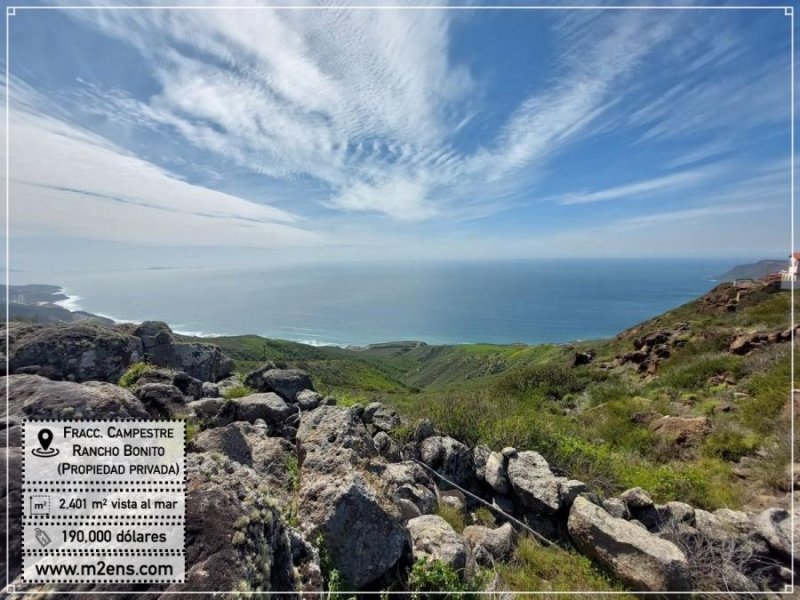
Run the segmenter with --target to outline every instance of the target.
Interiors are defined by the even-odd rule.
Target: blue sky
[[[780,11],[450,11],[444,10],[306,11],[271,9],[167,11],[74,10],[20,11],[10,19],[10,155],[12,266],[23,270],[53,263],[83,269],[125,266],[256,263],[266,260],[335,260],[397,258],[532,258],[558,256],[781,256],[789,249],[789,18]]]

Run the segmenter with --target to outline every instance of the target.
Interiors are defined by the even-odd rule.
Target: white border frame
[[[6,7],[5,25],[6,163],[5,189],[6,249],[6,309],[5,320],[8,325],[10,313],[10,197],[9,193],[10,109],[10,17],[15,16],[17,10],[33,11],[99,10],[151,11],[172,10],[202,10],[209,11],[230,10],[253,11],[259,10],[326,11],[365,11],[388,10],[419,11],[435,10],[484,12],[505,10],[526,11],[548,11],[565,10],[588,11],[658,10],[669,11],[687,10],[700,11],[771,11],[782,10],[790,19],[790,257],[794,251],[795,185],[795,137],[794,98],[795,94],[794,27],[794,7],[790,5],[728,5],[724,6],[684,5],[599,5],[561,6],[551,5],[441,6],[390,6],[351,5],[343,6],[295,6],[277,5],[255,6],[200,6],[196,5],[178,6],[171,5],[149,6],[37,6],[15,5]],[[792,583],[786,585],[784,591],[759,593],[722,591],[656,592],[647,591],[629,592],[585,591],[537,591],[507,592],[513,595],[617,595],[621,594],[646,595],[675,595],[696,594],[719,595],[765,595],[769,593],[793,595],[797,574],[797,568],[792,568]],[[790,369],[790,430],[791,482],[795,476],[795,398],[795,377],[795,290],[793,285],[790,289],[791,314]],[[45,591],[17,591],[10,581],[9,569],[6,564],[6,582],[2,591],[7,594],[23,596],[29,593],[78,595],[139,594],[153,594],[159,591]],[[182,591],[160,593],[180,595],[222,595],[231,594],[264,595],[295,595],[302,597],[306,592]],[[795,491],[793,485],[790,492],[791,566],[796,563],[795,532]],[[10,545],[9,531],[10,509],[7,493],[6,498],[6,534],[5,538],[6,560],[8,564]],[[342,591],[336,593],[349,595],[409,594],[404,591],[372,592]],[[9,490],[9,441],[6,435],[6,465],[5,486]],[[9,423],[9,385],[6,379],[6,430]],[[504,592],[479,591],[475,595],[496,595]],[[445,595],[453,592],[425,592],[432,595]],[[9,332],[6,326],[6,349],[9,345]],[[6,351],[6,374],[9,367],[9,357]]]

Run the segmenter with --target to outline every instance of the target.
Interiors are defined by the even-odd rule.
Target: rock
[[[422,513],[416,505],[412,502],[404,498],[401,498],[396,502],[402,517],[406,521],[418,517],[422,515]]]
[[[762,537],[773,550],[785,560],[791,561],[792,557],[791,526],[791,521],[790,514],[785,510],[777,508],[770,508],[758,514],[753,520],[753,524],[756,534]]]
[[[8,385],[9,419],[10,423],[18,423],[24,418],[33,418],[55,420],[78,419],[150,419],[149,414],[140,400],[129,391],[112,384],[100,382],[77,383],[54,381],[35,375],[13,375],[6,378],[3,383]]]
[[[185,343],[176,341],[170,329],[165,323],[150,321],[141,324],[133,330],[133,335],[140,339],[145,356],[149,363],[161,367],[180,370],[186,373],[193,378],[203,381],[217,382],[231,374],[234,365],[232,360],[221,352],[219,348],[213,345],[197,343]]]
[[[573,366],[576,367],[589,364],[594,360],[595,354],[595,350],[587,350],[586,352],[576,351],[573,360]]]
[[[694,527],[695,521],[695,511],[691,506],[683,502],[671,501],[662,506],[655,506],[661,522],[666,524],[671,523],[685,523]]]
[[[244,387],[244,383],[239,375],[235,374],[218,381],[215,385],[219,396],[224,396],[230,390],[236,388]]]
[[[338,403],[337,402],[336,398],[332,396],[325,396],[322,400],[320,404],[320,405],[329,406],[334,406]]]
[[[485,472],[486,462],[491,452],[490,448],[485,445],[477,445],[472,450],[475,475],[476,479],[480,482],[485,482]]]
[[[432,423],[429,419],[425,418],[417,423],[414,433],[414,440],[419,443],[426,439],[435,435],[435,431]]]
[[[629,510],[638,509],[652,508],[654,504],[650,496],[641,487],[636,487],[627,490],[620,495],[620,499],[624,502]]]
[[[602,507],[615,518],[629,519],[631,515],[625,503],[620,498],[609,498],[602,501]]]
[[[712,429],[711,420],[707,417],[693,417],[663,416],[651,422],[649,426],[650,430],[667,443],[685,447],[699,446]]]
[[[301,410],[312,410],[318,407],[323,400],[323,396],[315,391],[306,389],[298,393],[296,397],[297,403]]]
[[[486,461],[485,470],[485,481],[495,492],[502,495],[508,495],[511,491],[511,486],[507,476],[504,457],[501,453],[495,452],[491,452]]]
[[[232,400],[236,408],[236,420],[247,421],[252,423],[257,419],[263,419],[268,422],[278,425],[281,424],[297,412],[297,408],[288,404],[280,397],[273,393],[257,393]]]
[[[519,452],[508,461],[507,473],[511,486],[525,508],[535,513],[543,514],[556,513],[560,507],[559,486],[558,482],[550,470],[547,461],[538,453],[531,451]]]
[[[203,388],[203,382],[182,371],[178,371],[173,374],[172,384],[175,386],[186,396],[196,400],[204,397]]]
[[[372,426],[372,431],[380,431],[389,432],[398,428],[401,424],[401,420],[398,414],[393,410],[377,402],[373,402],[366,407],[364,411],[363,418],[364,423]]]
[[[515,545],[516,533],[510,523],[506,523],[500,527],[493,529],[481,526],[469,526],[464,529],[463,535],[472,545],[474,555],[478,563],[487,567],[493,567],[496,562],[508,562],[512,557]]]
[[[202,382],[202,396],[206,398],[216,398],[221,396],[219,384],[214,383],[210,382]]]
[[[468,487],[472,484],[474,477],[474,468],[471,451],[465,445],[450,437],[442,436],[433,436],[425,439],[420,445],[420,451],[421,461],[431,467],[444,477],[462,487]]]
[[[559,488],[560,503],[563,508],[569,508],[578,496],[589,491],[588,486],[583,482],[576,480],[569,480],[560,483]]]
[[[740,355],[746,354],[753,349],[753,340],[751,335],[740,335],[731,342],[728,349],[730,353]]]
[[[373,438],[378,453],[390,462],[399,462],[401,459],[401,453],[399,445],[386,433],[383,431],[379,431]]]
[[[465,539],[457,533],[443,518],[436,515],[425,515],[409,520],[407,524],[408,531],[411,537],[413,557],[415,561],[421,558],[428,560],[438,560],[450,567],[464,579],[469,579],[474,572],[474,563],[471,550]]]
[[[252,468],[266,485],[270,496],[288,502],[294,487],[299,483],[297,479],[297,464],[294,446],[283,438],[267,436],[263,427],[242,422],[236,422],[226,426],[203,431],[191,442],[190,449],[196,452],[213,452],[223,455],[233,461]]]
[[[375,468],[389,469],[378,457],[373,443],[356,411],[334,406],[321,406],[315,410],[303,413],[297,437],[302,473],[297,505],[301,526],[308,540],[321,536],[332,567],[338,570],[349,589],[359,589],[384,576],[399,562],[408,543],[408,536],[399,510],[386,493],[383,485],[376,484],[382,481],[369,470]]]
[[[212,592],[245,588],[292,592],[322,592],[322,580],[318,553],[301,535],[288,527],[271,498],[263,491],[261,478],[249,467],[213,458],[207,454],[189,454],[187,459],[186,534],[186,583],[173,585],[166,591],[187,588],[197,592]],[[294,576],[301,573],[300,581]]]
[[[457,490],[446,490],[439,493],[439,503],[450,507],[461,513],[465,513],[466,501],[464,494]]]
[[[420,514],[430,514],[435,512],[437,507],[437,489],[423,468],[411,461],[406,461],[377,467],[377,473],[381,478],[388,497],[395,499],[400,507],[399,500],[405,500],[415,505]]]
[[[504,458],[509,459],[516,455],[517,453],[517,449],[509,446],[510,447],[505,447],[501,450],[501,454],[502,454]]]
[[[135,395],[139,398],[152,416],[156,418],[171,418],[179,416],[188,412],[184,396],[178,388],[171,384],[157,383],[147,383],[136,387],[133,391]]]
[[[29,374],[39,374],[52,379],[61,379],[79,382],[96,381],[117,382],[129,365],[141,359],[143,351],[141,342],[136,338],[111,328],[85,322],[46,325],[28,325],[18,326],[13,324],[8,327],[10,342],[8,350],[9,372],[13,374],[22,370]]]
[[[296,402],[297,395],[304,390],[314,391],[314,387],[309,377],[304,371],[297,369],[276,369],[272,363],[267,363],[258,369],[248,374],[245,378],[245,385],[259,392],[274,392],[288,402]]]
[[[686,556],[672,543],[649,534],[646,530],[627,521],[613,517],[583,497],[578,497],[573,504],[568,520],[569,535],[579,549],[609,570],[633,590],[654,591],[686,591],[692,589]]]
[[[195,414],[200,420],[209,420],[215,416],[226,402],[223,398],[213,397],[187,403],[186,407],[190,412]]]

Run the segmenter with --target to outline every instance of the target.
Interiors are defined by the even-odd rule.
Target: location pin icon
[[[51,430],[45,428],[39,431],[38,436],[38,440],[43,450],[47,452],[53,440],[53,434]]]

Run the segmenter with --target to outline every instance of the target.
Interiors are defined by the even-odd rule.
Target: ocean
[[[12,283],[51,283],[62,286],[71,297],[66,306],[127,321],[164,320],[178,332],[202,336],[253,334],[320,345],[357,345],[400,340],[418,340],[433,344],[566,342],[610,337],[631,326],[695,298],[716,285],[712,278],[742,260],[617,260],[583,259],[487,262],[353,264],[262,268],[153,269],[94,273],[67,272],[56,274],[13,273]]]

